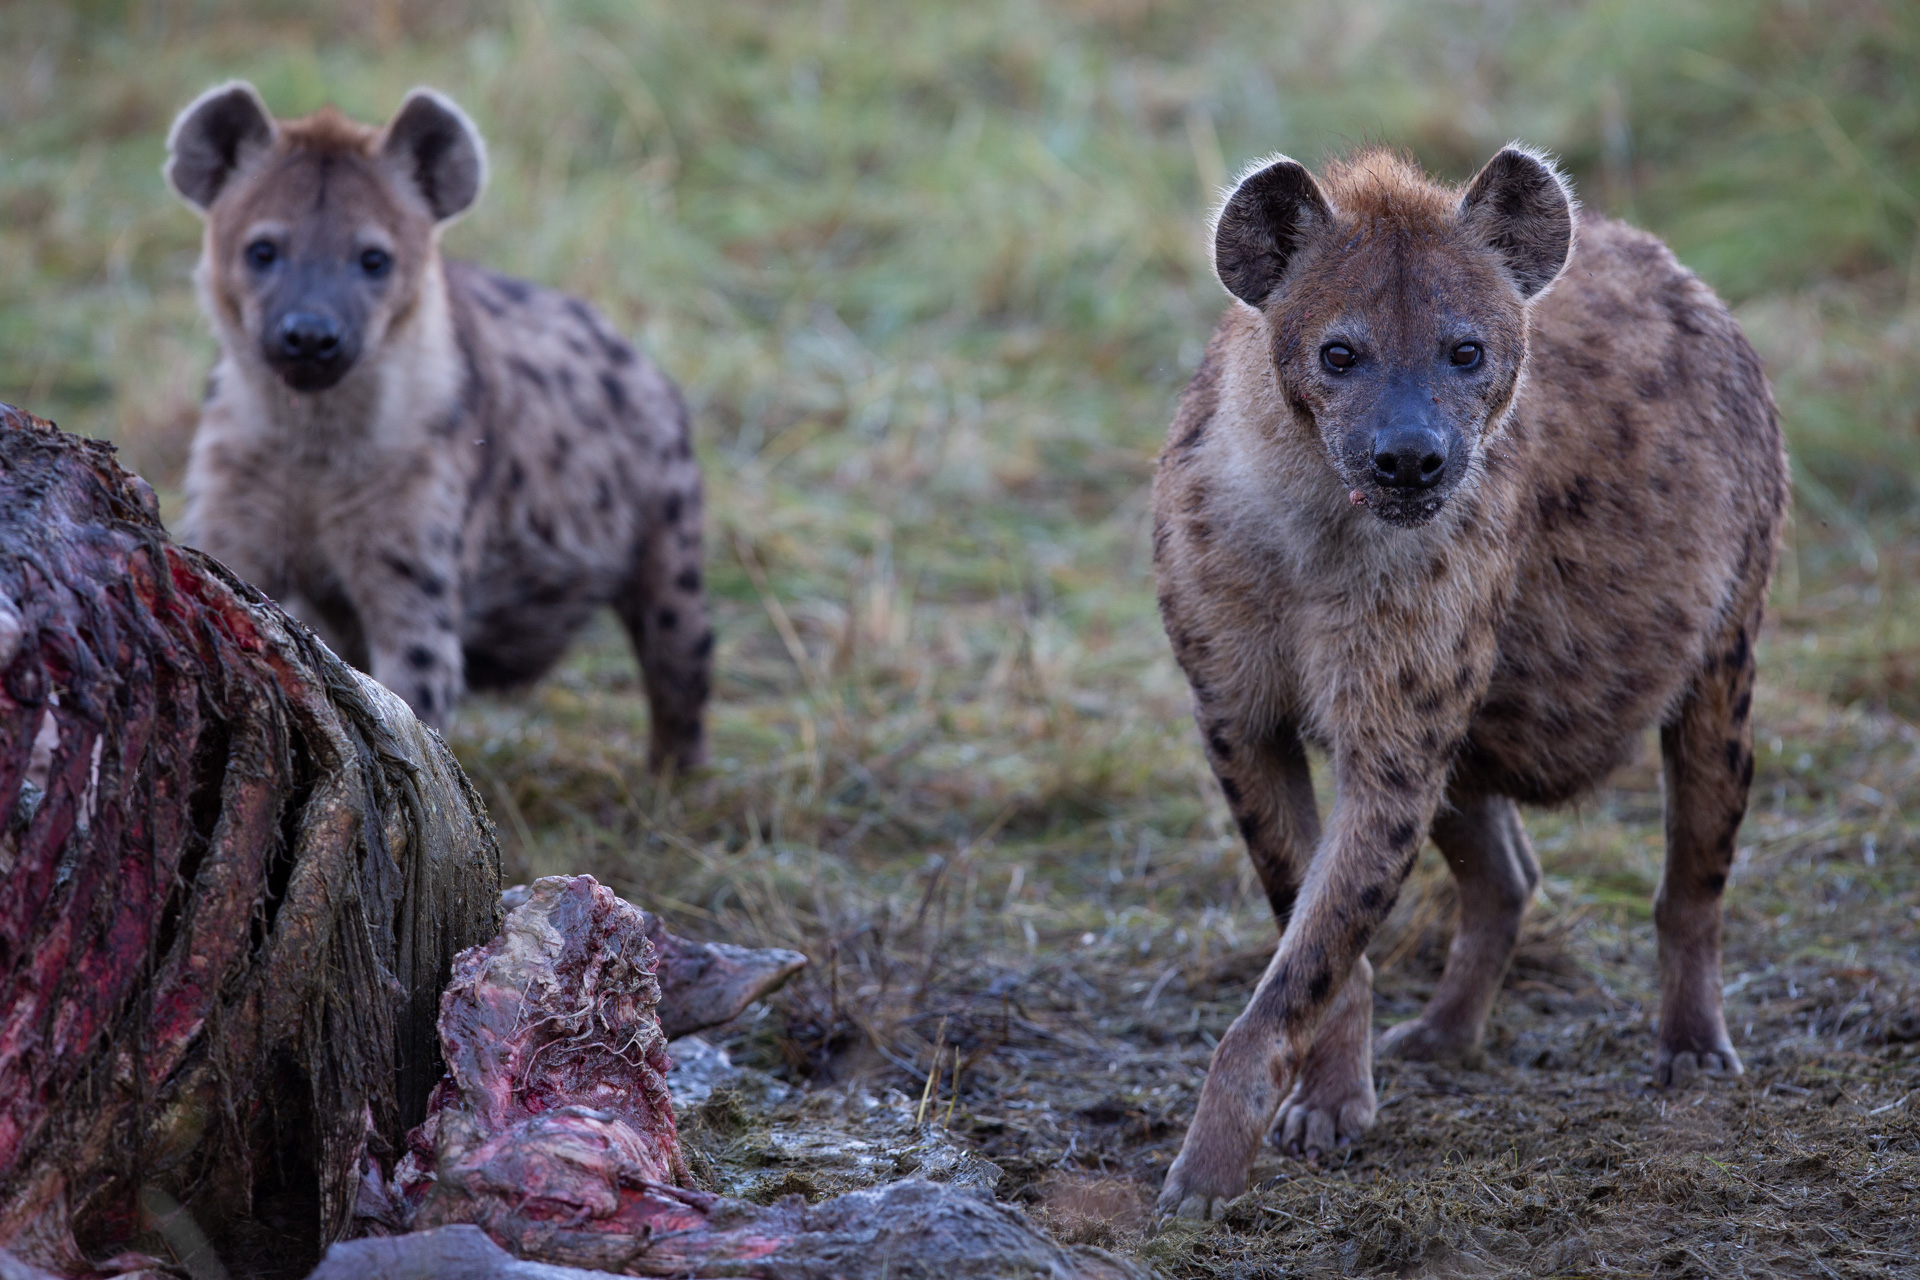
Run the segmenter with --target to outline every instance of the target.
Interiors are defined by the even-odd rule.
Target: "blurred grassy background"
[[[637,334],[689,391],[713,488],[712,579],[723,618],[716,778],[666,826],[704,845],[779,840],[844,852],[1138,821],[1175,839],[1203,827],[1229,847],[1152,610],[1144,515],[1150,465],[1173,400],[1224,300],[1205,262],[1205,213],[1233,169],[1275,148],[1312,161],[1362,141],[1391,141],[1456,180],[1515,136],[1560,153],[1588,205],[1653,227],[1737,306],[1774,376],[1796,461],[1797,517],[1781,572],[1771,677],[1804,691],[1912,715],[1920,708],[1920,619],[1910,588],[1920,519],[1920,10],[1892,1],[1280,4],[1113,0],[958,5],[360,0],[335,6],[184,0],[12,3],[0,15],[0,396],[122,445],[128,461],[172,497],[213,347],[191,292],[198,227],[158,174],[170,116],[210,81],[244,75],[288,116],[328,103],[380,120],[412,84],[433,83],[466,105],[490,140],[494,180],[481,206],[449,235],[449,251],[587,295]],[[630,748],[641,726],[627,658],[603,627],[583,658],[532,700],[473,706],[455,737],[494,797],[515,850],[582,839],[623,849],[661,824],[639,801]]]
[[[957,970],[1007,956],[1083,955],[1136,994],[1166,968],[1270,943],[1271,927],[1198,750],[1152,605],[1146,488],[1172,403],[1226,299],[1206,265],[1205,218],[1220,186],[1244,162],[1279,149],[1312,163],[1358,142],[1391,142],[1456,181],[1511,137],[1558,152],[1588,206],[1655,229],[1737,308],[1774,378],[1795,460],[1796,506],[1764,646],[1754,864],[1798,878],[1741,899],[1777,945],[1839,962],[1860,949],[1844,932],[1794,934],[1772,914],[1805,884],[1826,884],[1828,904],[1879,903],[1912,964],[1914,732],[1920,693],[1920,8],[1900,0],[1349,0],[1056,0],[750,2],[354,0],[326,7],[280,0],[9,0],[0,14],[0,398],[115,442],[172,505],[212,346],[189,285],[199,227],[158,174],[171,115],[212,81],[245,76],[283,116],[331,103],[377,121],[419,82],[454,95],[489,138],[493,183],[448,250],[588,297],[632,331],[689,392],[711,490],[710,557],[721,634],[713,770],[663,794],[643,777],[644,710],[630,656],[607,624],[532,695],[470,702],[450,734],[500,822],[514,874],[588,868],[693,926],[795,943],[888,989],[890,945]],[[1583,811],[1529,818],[1549,867],[1548,899],[1625,957],[1659,871],[1657,783],[1645,767]],[[928,1050],[932,1028],[845,1009],[837,986],[794,994],[769,1049],[796,1075],[825,1072],[863,1036],[899,1063]]]

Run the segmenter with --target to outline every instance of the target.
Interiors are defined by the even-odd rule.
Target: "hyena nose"
[[[1371,460],[1372,478],[1385,487],[1403,489],[1427,489],[1437,484],[1443,476],[1447,460],[1446,442],[1441,433],[1426,427],[1393,427],[1380,432],[1374,437]]]
[[[338,323],[329,317],[309,312],[293,312],[284,317],[279,327],[278,340],[283,358],[302,361],[330,362],[340,354],[341,336]]]

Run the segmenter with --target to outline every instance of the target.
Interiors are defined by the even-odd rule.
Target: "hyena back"
[[[633,639],[652,708],[652,765],[685,768],[701,760],[712,643],[701,579],[701,481],[684,404],[674,384],[583,301],[440,257],[440,232],[478,197],[486,172],[482,141],[465,115],[438,94],[416,90],[384,129],[361,126],[328,109],[300,120],[274,121],[251,86],[235,83],[212,90],[182,112],[169,140],[168,180],[205,218],[198,288],[222,347],[190,455],[183,535],[289,606],[435,726],[465,688],[522,685],[546,671],[594,608],[611,603]]]
[[[1216,270],[1236,298],[1183,397],[1160,461],[1154,497],[1156,561],[1164,625],[1190,682],[1205,748],[1284,932],[1250,1005],[1218,1044],[1191,1128],[1160,1197],[1163,1211],[1209,1217],[1241,1190],[1263,1133],[1300,1154],[1327,1151],[1373,1123],[1369,942],[1430,832],[1460,886],[1460,919],[1442,980],[1422,1016],[1387,1033],[1382,1050],[1422,1058],[1472,1057],[1540,873],[1515,803],[1559,804],[1600,783],[1658,724],[1666,772],[1667,866],[1656,904],[1662,998],[1655,1073],[1662,1083],[1700,1071],[1739,1072],[1719,1003],[1720,903],[1751,778],[1752,655],[1788,490],[1781,436],[1761,366],[1724,306],[1651,235],[1577,211],[1563,179],[1537,156],[1509,147],[1463,191],[1441,187],[1389,152],[1365,151],[1316,179],[1283,157],[1248,174],[1216,220]],[[1315,804],[1307,746],[1328,757],[1336,795],[1324,827]]]

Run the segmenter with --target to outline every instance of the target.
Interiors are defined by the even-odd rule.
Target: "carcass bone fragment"
[[[689,1188],[664,1076],[669,1066],[664,1035],[653,1013],[663,986],[654,976],[658,922],[588,876],[544,878],[518,897],[499,937],[458,957],[438,1023],[449,1073],[389,1183],[371,1166],[361,1196],[363,1227],[412,1233],[336,1245],[311,1280],[400,1280],[454,1274],[492,1280],[571,1280],[575,1267],[643,1276],[729,1276],[784,1280],[948,1280],[957,1275],[1028,1276],[1050,1280],[1143,1280],[1144,1272],[1096,1250],[1055,1246],[1016,1210],[967,1189],[917,1179],[850,1193],[810,1207],[796,1195],[764,1208]],[[701,990],[740,953],[733,948],[693,975],[688,990]],[[715,985],[741,1006],[750,998],[735,974]],[[472,1224],[525,1263],[487,1247],[456,1224]]]
[[[460,954],[442,1001],[439,1030],[448,1072],[393,1175],[394,1211],[370,1216],[419,1228],[474,1222],[521,1254],[604,1270],[623,1269],[658,1228],[679,1226],[688,1212],[681,1200],[646,1189],[687,1181],[665,1079],[670,1062],[655,1011],[661,993],[645,914],[587,875],[537,880],[492,942]]]
[[[657,955],[656,975],[660,988],[658,1012],[662,1031],[670,1041],[734,1019],[754,1001],[774,992],[808,963],[804,954],[778,948],[758,949],[724,943],[691,941],[670,933],[657,915],[636,907],[644,922],[644,931]],[[502,909],[510,912],[528,900],[531,888],[516,884],[501,893]]]

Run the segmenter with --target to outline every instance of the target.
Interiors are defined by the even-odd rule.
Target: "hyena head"
[[[199,280],[204,300],[228,347],[252,353],[296,392],[320,392],[346,378],[363,352],[375,351],[415,313],[425,278],[437,278],[438,231],[475,201],[485,179],[485,154],[479,135],[461,109],[431,90],[414,90],[383,130],[356,124],[329,107],[299,120],[275,121],[252,86],[237,82],[211,89],[180,113],[169,136],[166,177],[178,194],[204,215],[205,233]]]
[[[1290,158],[1276,157],[1250,170],[1227,199],[1215,222],[1215,267],[1226,289],[1264,316],[1276,383],[1299,424],[1310,425],[1325,456],[1358,503],[1395,526],[1423,524],[1480,471],[1486,445],[1511,406],[1527,358],[1527,310],[1564,268],[1572,246],[1574,215],[1570,189],[1551,164],[1511,146],[1494,157],[1462,192],[1433,183],[1411,164],[1386,151],[1367,151],[1329,170],[1322,184]]]

